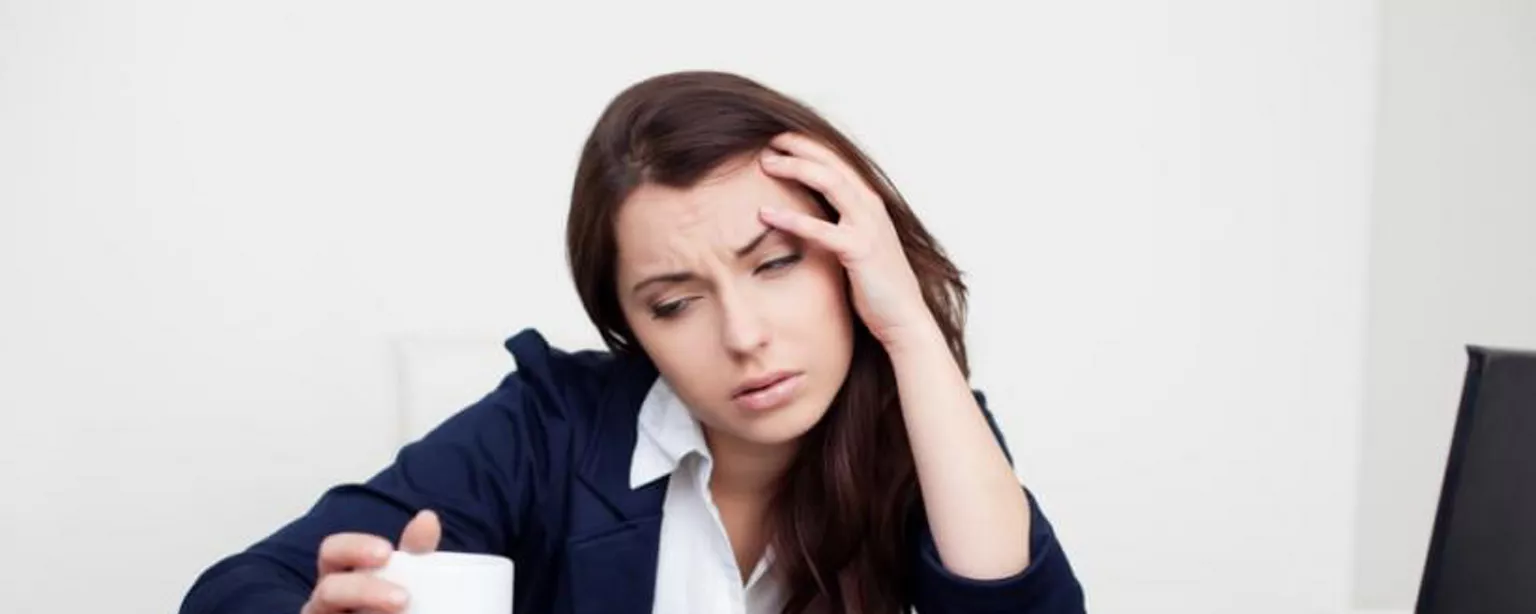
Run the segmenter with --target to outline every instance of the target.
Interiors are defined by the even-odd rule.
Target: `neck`
[[[775,492],[778,482],[788,469],[798,449],[797,441],[767,445],[748,442],[735,438],[709,432],[706,428],[706,438],[714,463],[709,486],[716,497],[733,497],[766,498]]]

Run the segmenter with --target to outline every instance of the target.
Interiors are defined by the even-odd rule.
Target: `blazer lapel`
[[[652,612],[662,512],[668,480],[663,478],[634,490],[629,487],[629,471],[636,442],[638,409],[657,375],[653,367],[638,358],[621,357],[615,368],[615,376],[596,413],[592,439],[586,445],[577,470],[577,486],[571,490],[569,533],[566,548],[573,611],[579,614],[640,614]]]

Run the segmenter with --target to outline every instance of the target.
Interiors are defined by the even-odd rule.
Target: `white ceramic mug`
[[[396,550],[384,567],[376,571],[377,576],[403,587],[409,593],[409,603],[403,614],[508,614],[512,611],[513,567],[510,559],[494,555],[451,552],[435,552],[421,555]]]

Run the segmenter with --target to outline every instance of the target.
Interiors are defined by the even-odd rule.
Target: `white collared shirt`
[[[786,597],[776,577],[769,573],[773,557],[770,551],[758,561],[745,586],[724,525],[708,488],[713,462],[700,425],[666,382],[659,376],[644,400],[639,412],[637,441],[631,462],[630,487],[638,488],[671,474],[663,506],[653,612],[672,614],[776,614],[782,609]]]

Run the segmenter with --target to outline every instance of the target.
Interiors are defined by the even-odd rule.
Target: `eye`
[[[799,252],[795,252],[786,256],[774,259],[764,263],[755,269],[754,273],[765,273],[778,271],[790,268],[801,261],[803,258],[803,254]]]
[[[683,298],[675,300],[656,304],[651,307],[652,315],[653,319],[670,319],[676,317],[695,299],[691,298]]]

